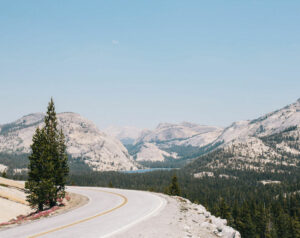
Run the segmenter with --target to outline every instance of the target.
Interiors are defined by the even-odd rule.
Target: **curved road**
[[[88,197],[89,201],[86,205],[66,213],[36,221],[5,230],[0,231],[0,238],[27,237],[33,238],[38,237],[53,237],[57,238],[74,237],[111,237],[115,234],[119,233],[156,214],[165,206],[165,200],[155,195],[148,192],[129,190],[114,189],[90,187],[69,187],[68,191],[84,195]]]

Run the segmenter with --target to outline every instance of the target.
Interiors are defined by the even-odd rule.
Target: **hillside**
[[[263,116],[255,120],[234,123],[225,129],[224,131],[214,143],[221,143],[219,149],[201,157],[188,167],[192,168],[195,172],[207,169],[209,170],[222,169],[254,170],[260,172],[268,171],[269,172],[281,172],[288,171],[299,166],[300,162],[300,99],[298,101],[281,109]]]
[[[70,156],[78,161],[87,165],[92,169],[97,171],[120,170],[132,170],[137,168],[134,162],[121,142],[117,139],[109,136],[99,130],[95,124],[79,115],[79,114],[69,112],[67,113],[61,113],[57,114],[58,125],[62,128],[66,137],[67,151]],[[0,153],[5,154],[9,157],[19,157],[30,152],[30,146],[32,142],[32,137],[37,127],[42,127],[44,114],[36,113],[25,116],[14,122],[0,126]]]
[[[261,137],[271,135],[282,131],[293,126],[300,125],[300,98],[296,102],[276,111],[266,114],[258,118],[253,120],[243,121],[236,122],[224,129],[222,133],[215,142],[220,141],[224,142],[225,144],[230,142],[234,140],[242,139],[242,140],[248,137]]]
[[[153,162],[158,161],[162,162],[168,160],[170,161],[196,157],[203,153],[203,148],[212,143],[221,134],[223,129],[218,127],[200,125],[186,122],[183,122],[179,124],[163,123],[159,124],[155,130],[146,130],[141,133],[139,138],[135,142],[133,146],[130,150],[131,153],[137,161],[144,161]]]
[[[127,147],[130,153],[136,160],[145,165],[159,165],[158,162],[164,165],[175,167],[174,165],[182,166],[192,159],[194,159],[200,156],[205,156],[211,152],[217,150],[220,155],[218,158],[214,158],[214,153],[211,157],[211,162],[207,163],[206,167],[211,169],[220,168],[231,168],[263,170],[267,167],[272,168],[270,165],[295,166],[297,163],[297,156],[299,152],[297,145],[299,145],[299,135],[300,119],[300,98],[296,102],[276,111],[266,114],[256,119],[252,120],[234,122],[229,126],[224,129],[218,127],[208,126],[203,126],[185,122],[178,124],[163,123],[159,124],[155,130],[147,130],[143,131],[133,145]],[[231,158],[225,161],[221,160],[223,153]],[[281,137],[281,141],[277,143],[277,137]]]

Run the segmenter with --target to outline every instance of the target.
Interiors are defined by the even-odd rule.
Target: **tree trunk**
[[[50,202],[50,207],[52,207],[56,205],[56,201],[52,200]]]

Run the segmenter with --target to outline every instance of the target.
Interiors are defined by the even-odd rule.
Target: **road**
[[[46,218],[5,230],[0,232],[0,238],[27,237],[33,238],[40,237],[53,237],[57,238],[76,237],[113,237],[114,234],[119,234],[142,221],[160,212],[165,205],[166,201],[160,197],[148,192],[128,190],[89,187],[69,187],[68,191],[84,195],[88,197],[89,201],[86,205],[68,212],[55,216]]]

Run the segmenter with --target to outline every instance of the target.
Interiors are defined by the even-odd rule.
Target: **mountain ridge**
[[[198,158],[190,167],[194,167],[195,172],[214,169],[224,169],[255,170],[261,172],[269,171],[270,172],[284,172],[300,166],[300,101],[299,99],[294,103],[290,104],[278,110],[266,114],[253,120],[236,122],[224,129],[223,133],[219,136],[215,142],[222,142],[215,153],[209,153]]]
[[[86,164],[94,170],[127,170],[138,169],[135,163],[132,159],[127,150],[120,141],[100,131],[94,123],[78,114],[71,112],[57,113],[58,128],[61,127],[66,137],[67,151],[70,156],[77,158],[81,158],[84,162]],[[31,113],[11,123],[5,124],[0,126],[0,152],[4,153],[15,154],[29,153],[33,135],[37,126],[42,127],[44,123],[43,121],[44,113]]]
[[[149,130],[142,132],[140,136],[134,143],[135,147],[133,155],[137,161],[165,161],[167,158],[176,160],[184,158],[191,148],[199,153],[194,153],[195,157],[208,153],[213,150],[239,144],[241,145],[256,141],[256,145],[260,144],[262,148],[266,148],[260,138],[279,133],[293,126],[300,126],[300,98],[297,101],[282,108],[266,114],[252,120],[236,121],[227,127],[223,128],[211,126],[203,126],[192,123],[188,123],[184,122],[176,124],[168,123],[161,123],[153,130]],[[177,153],[182,149],[182,153]],[[151,152],[153,155],[151,158]]]

